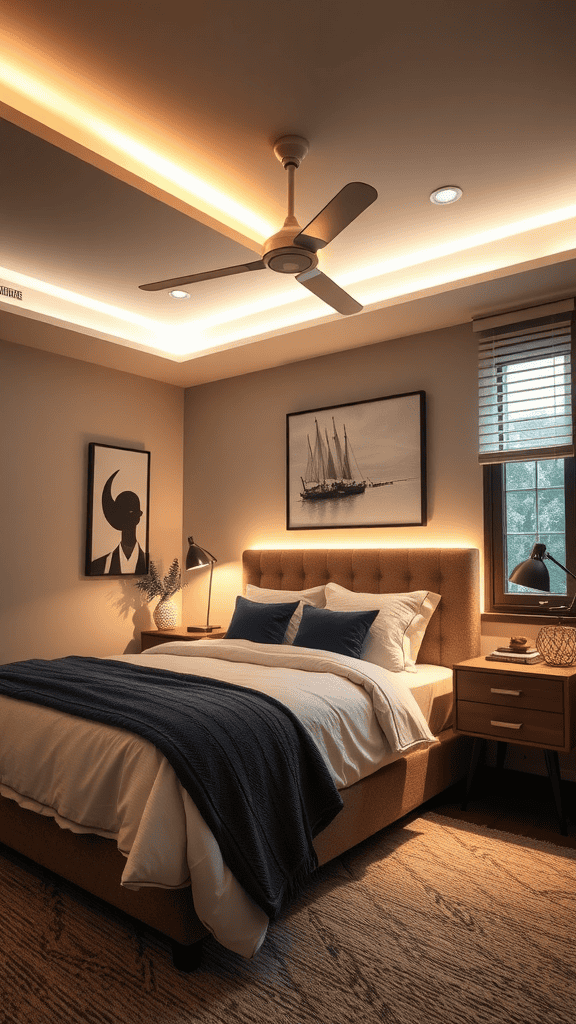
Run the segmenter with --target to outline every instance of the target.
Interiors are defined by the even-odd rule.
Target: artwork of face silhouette
[[[112,482],[119,471],[118,469],[109,477],[104,486],[102,496],[102,506],[104,515],[109,524],[116,530],[121,531],[121,543],[125,556],[129,558],[136,544],[136,529],[143,513],[141,509],[140,500],[137,494],[131,491],[123,491],[114,500],[111,490]]]

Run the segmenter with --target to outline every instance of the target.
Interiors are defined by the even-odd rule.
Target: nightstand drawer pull
[[[513,723],[498,721],[490,721],[491,726],[503,728],[514,729],[518,730],[522,728],[522,723]]]
[[[522,690],[511,690],[495,688],[491,688],[491,693],[504,695],[517,696],[517,697],[521,696]]]

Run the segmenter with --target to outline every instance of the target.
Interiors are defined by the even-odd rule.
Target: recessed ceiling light
[[[172,290],[168,293],[172,297],[176,299],[187,299],[191,296],[187,292],[177,289]]]
[[[457,201],[463,194],[461,189],[456,186],[444,186],[433,191],[430,196],[430,201],[437,205],[446,205]]]

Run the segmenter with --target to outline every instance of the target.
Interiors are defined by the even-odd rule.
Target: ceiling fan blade
[[[253,262],[219,269],[167,280],[152,283],[139,286],[140,290],[154,291],[172,288],[178,288],[184,285],[207,280],[243,273],[248,271],[265,269],[265,263],[261,260]]]
[[[361,182],[351,182],[343,187],[337,194],[323,209],[294,239],[294,244],[303,246],[316,252],[330,242],[345,228],[352,222],[370,205],[375,201],[378,196],[376,189],[369,185]]]
[[[315,268],[296,275],[296,280],[314,294],[343,315],[349,315],[361,311],[363,306],[318,269]]]

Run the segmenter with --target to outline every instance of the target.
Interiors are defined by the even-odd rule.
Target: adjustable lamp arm
[[[559,567],[565,572],[573,578],[576,579],[576,575],[561,563],[548,553],[547,552],[542,556],[550,560]]]
[[[209,622],[210,614],[211,590],[212,586],[212,576],[213,574],[214,558],[210,563],[209,593],[208,596],[207,617],[206,626],[206,630],[210,632],[210,626]]]
[[[576,575],[568,569],[547,552],[542,555],[551,561],[559,567],[570,576],[576,580]],[[571,603],[566,606],[555,606],[555,610],[562,611],[566,611],[568,615],[573,613],[576,602],[576,592]]]

